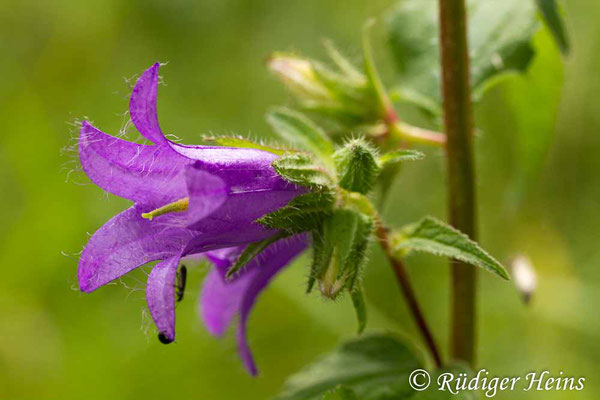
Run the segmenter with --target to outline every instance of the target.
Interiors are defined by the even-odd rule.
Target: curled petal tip
[[[156,144],[163,143],[167,141],[163,135],[158,122],[156,103],[158,79],[158,69],[161,63],[156,63],[143,73],[137,81],[133,89],[130,99],[130,115],[133,123],[142,136]]]
[[[78,277],[77,275],[79,287],[82,292],[89,293],[93,292],[98,287],[94,287],[91,282],[93,273],[89,269],[80,266],[78,272]]]
[[[158,340],[163,344],[169,344],[173,342],[175,338],[171,338],[169,337],[165,334],[161,332],[161,333],[158,334]]]

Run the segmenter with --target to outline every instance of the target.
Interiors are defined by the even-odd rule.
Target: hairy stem
[[[467,18],[464,0],[439,0],[440,40],[443,94],[444,104],[444,121],[447,140],[446,146],[449,220],[452,225],[466,234],[472,239],[476,240],[476,207],[474,177],[475,177],[472,145],[473,137],[473,123],[469,79],[469,63],[467,37]],[[451,342],[450,353],[453,358],[465,361],[473,365],[476,358],[476,288],[477,278],[476,269],[460,262],[452,262],[451,303]]]
[[[387,229],[377,220],[376,235],[395,274],[398,283],[407,303],[409,309],[417,325],[425,343],[430,352],[435,364],[439,368],[442,364],[441,357],[433,336],[426,322],[405,268],[404,263],[393,254],[390,244]]]

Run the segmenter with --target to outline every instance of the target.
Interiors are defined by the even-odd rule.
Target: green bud
[[[324,296],[334,300],[342,290],[347,289],[352,292],[357,284],[365,261],[368,244],[373,228],[373,222],[371,218],[353,210],[347,209],[337,209],[328,217],[324,221],[322,225],[313,235],[313,262],[309,286],[309,292],[317,280],[319,289]]]
[[[325,46],[333,65],[327,65],[323,63],[288,54],[276,53],[269,60],[267,64],[269,69],[276,74],[298,99],[303,108],[327,118],[344,127],[364,127],[378,122],[381,116],[375,91],[367,77],[340,53],[330,42],[326,42]]]
[[[337,167],[339,186],[349,191],[366,194],[371,190],[380,171],[377,159],[377,151],[362,139],[352,139],[334,154],[334,159]]]
[[[328,89],[322,84],[318,78],[311,62],[305,59],[290,54],[276,53],[269,58],[267,64],[268,68],[278,76],[286,85],[289,89],[301,99],[316,101],[328,101],[331,97]]]

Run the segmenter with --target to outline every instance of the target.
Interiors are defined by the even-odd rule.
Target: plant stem
[[[411,125],[401,121],[396,118],[396,120],[388,124],[391,133],[399,138],[415,143],[424,144],[443,147],[446,142],[446,136],[441,133]]]
[[[415,321],[437,367],[441,367],[442,363],[440,354],[432,334],[426,322],[405,268],[404,263],[399,259],[394,256],[389,241],[388,232],[386,228],[382,225],[381,221],[377,220],[376,235],[387,258],[394,271],[397,281],[406,300],[409,309]]]
[[[466,234],[472,239],[476,240],[476,207],[474,177],[474,166],[472,144],[473,123],[469,79],[469,63],[467,37],[467,18],[464,0],[439,0],[440,39],[445,132],[447,137],[446,149],[447,157],[447,168],[449,220],[452,225]],[[476,286],[477,278],[476,269],[459,262],[452,262],[451,309],[451,344],[450,353],[453,358],[465,361],[473,365],[476,358],[475,343],[476,321]]]

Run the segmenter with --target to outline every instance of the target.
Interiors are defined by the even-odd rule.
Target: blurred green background
[[[164,130],[192,143],[205,133],[272,137],[263,117],[268,106],[293,102],[263,64],[273,50],[294,50],[322,58],[321,38],[330,37],[348,54],[360,61],[359,29],[367,17],[383,15],[393,2],[382,0],[236,1],[232,0],[58,1],[3,0],[0,5],[0,76],[0,197],[0,399],[131,399],[136,398],[265,399],[277,392],[286,377],[345,338],[354,336],[354,313],[346,300],[331,304],[304,293],[307,257],[301,258],[263,294],[250,320],[250,338],[261,373],[255,380],[246,374],[237,357],[233,333],[221,341],[209,337],[196,315],[197,299],[205,267],[194,268],[188,279],[188,294],[177,310],[178,343],[165,347],[158,342],[145,305],[143,287],[148,269],[140,269],[120,282],[85,296],[76,287],[77,256],[89,235],[128,203],[106,195],[77,170],[74,121],[86,116],[105,132],[118,133],[124,121],[130,87],[124,82],[157,61],[169,63],[160,70],[166,84],[159,88],[159,115]],[[583,392],[518,393],[518,398],[597,399],[600,395],[600,318],[600,246],[600,98],[600,2],[569,0],[565,9],[573,48],[561,73],[560,57],[544,31],[535,38],[539,55],[527,76],[512,78],[495,87],[476,108],[481,242],[502,261],[523,252],[532,259],[539,273],[539,288],[530,306],[525,308],[512,285],[481,273],[480,292],[480,366],[498,375],[514,376],[543,369],[587,378]],[[394,225],[413,221],[424,214],[445,215],[443,154],[427,149],[427,161],[408,166],[395,186],[384,216]],[[370,308],[369,330],[400,331],[416,344],[416,331],[382,255],[374,248],[365,282]],[[410,274],[440,344],[447,344],[448,267],[434,257],[414,256],[408,260]],[[395,76],[381,25],[374,34],[377,57],[387,83],[393,85]],[[513,398],[511,392],[496,398]]]

